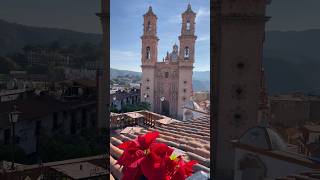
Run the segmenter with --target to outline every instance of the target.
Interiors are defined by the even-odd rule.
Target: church
[[[174,43],[171,53],[167,52],[166,57],[161,60],[163,61],[158,61],[158,43],[159,39],[157,36],[157,17],[152,10],[150,5],[148,12],[143,15],[144,19],[142,40],[141,61],[142,74],[141,85],[141,101],[150,103],[151,107],[151,111],[181,120],[183,116],[183,111],[182,107],[189,101],[193,93],[192,85],[193,65],[195,61],[195,43],[197,36],[195,36],[195,22],[196,14],[192,9],[189,3],[187,9],[182,14],[182,22],[181,33],[179,37],[179,46]]]

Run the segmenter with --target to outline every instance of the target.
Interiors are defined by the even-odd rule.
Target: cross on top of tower
[[[144,15],[154,15],[155,17],[155,15],[152,9],[152,6],[150,5],[146,14]]]
[[[193,10],[192,10],[190,2],[188,4],[187,10],[184,12],[192,12],[193,14]]]

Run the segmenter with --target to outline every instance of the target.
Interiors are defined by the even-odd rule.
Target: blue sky
[[[209,0],[130,0],[111,0],[110,29],[111,33],[110,52],[110,63],[112,68],[136,71],[141,71],[140,64],[141,66],[141,39],[143,24],[143,15],[148,9],[149,5],[153,7],[153,12],[157,15],[158,19],[157,26],[158,29],[157,34],[159,39],[158,50],[158,61],[162,60],[167,51],[171,51],[172,47],[175,42],[179,45],[178,36],[180,35],[181,27],[181,15],[186,9],[189,2],[190,2],[193,10],[197,13],[196,26],[196,34],[198,37],[196,41],[195,58],[195,71],[205,71],[210,70],[210,11]]]

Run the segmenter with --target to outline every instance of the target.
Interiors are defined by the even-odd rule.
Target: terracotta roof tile
[[[120,175],[116,173],[122,173],[114,164],[121,150],[115,146],[122,142],[135,139],[139,135],[141,135],[151,131],[157,131],[160,133],[160,137],[156,141],[164,143],[171,147],[176,149],[181,152],[185,153],[185,161],[193,160],[197,160],[199,162],[194,167],[194,171],[198,171],[201,170],[208,173],[210,172],[210,116],[206,116],[201,118],[186,122],[175,122],[165,125],[158,126],[152,127],[147,127],[139,131],[135,131],[127,133],[118,134],[111,138],[110,145],[110,158],[111,172],[115,179],[119,179]],[[143,112],[140,114],[146,115],[147,112]],[[155,117],[160,115],[154,114]]]
[[[113,177],[115,177],[117,179],[121,179],[122,177],[122,167],[121,169],[120,165],[116,164],[116,160],[112,157],[110,157],[110,171]]]
[[[130,138],[125,136],[121,134],[117,137],[122,141],[127,141],[132,140]]]
[[[124,151],[111,144],[110,145],[110,155],[111,155],[116,158],[119,158],[123,152]]]
[[[199,171],[203,171],[209,173],[210,171],[211,170],[207,167],[200,164],[195,164],[193,168],[194,172]]]
[[[210,152],[210,144],[206,144],[205,143],[204,148]]]
[[[110,176],[109,180],[115,180],[115,179],[112,175],[111,173]]]
[[[121,144],[122,142],[122,141],[114,137],[111,137],[110,139],[110,143],[111,141],[113,145],[114,144],[117,146]]]

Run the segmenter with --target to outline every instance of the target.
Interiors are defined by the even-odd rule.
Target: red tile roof
[[[158,131],[160,135],[157,141],[164,143],[184,153],[184,156],[187,161],[192,160],[196,160],[199,162],[194,167],[194,172],[201,170],[210,173],[210,116],[206,116],[201,118],[186,122],[178,121],[180,122],[174,122],[170,124],[158,126],[157,125],[153,128],[150,127],[141,129],[141,131],[138,130],[134,132],[122,134],[118,133],[110,139],[110,169],[112,176],[116,179],[121,179],[121,168],[115,164],[120,155],[121,155],[123,151],[116,147],[121,143],[135,138],[139,135],[141,135],[151,131]]]

